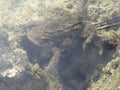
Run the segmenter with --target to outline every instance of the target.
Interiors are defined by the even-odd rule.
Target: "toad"
[[[41,47],[48,47],[50,48],[52,53],[53,53],[53,56],[52,56],[50,61],[48,65],[45,69],[46,72],[50,71],[52,69],[56,66],[60,59],[61,55],[61,53],[65,50],[70,48],[71,47],[76,47],[78,45],[79,47],[81,39],[85,40],[83,44],[83,48],[85,48],[87,44],[88,43],[89,43],[95,34],[97,30],[102,30],[100,29],[108,28],[114,26],[116,26],[117,25],[112,23],[116,22],[118,22],[114,20],[116,19],[109,20],[105,22],[94,25],[89,24],[85,26],[83,23],[83,21],[81,21],[75,24],[70,26],[71,27],[65,27],[67,26],[63,24],[65,23],[59,22],[58,21],[62,20],[60,19],[54,19],[56,20],[48,21],[46,25],[46,23],[39,24],[39,26],[32,28],[27,34],[28,39],[35,44]],[[82,35],[81,33],[82,31]]]
[[[60,21],[58,24],[58,19],[53,21],[48,21],[47,24],[45,24],[43,23],[36,27],[34,27],[29,31],[27,33],[27,38],[33,43],[41,47],[49,47],[51,49],[51,53],[53,53],[53,55],[50,60],[48,65],[45,69],[46,72],[50,71],[52,69],[56,66],[60,59],[61,55],[61,54],[64,50],[77,46],[75,45],[80,45],[80,38],[81,40],[80,34],[81,30],[83,27],[82,22],[79,22],[75,24],[70,26],[71,27],[67,27],[63,24],[61,23],[60,25]]]

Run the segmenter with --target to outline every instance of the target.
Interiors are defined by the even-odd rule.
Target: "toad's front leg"
[[[48,66],[46,67],[45,71],[48,75],[48,72],[50,74],[52,72],[56,71],[55,67],[58,63],[60,59],[61,55],[61,49],[55,47],[53,48],[52,49],[53,55],[49,62]]]
[[[50,81],[50,87],[54,87],[57,88],[57,90],[59,90],[60,88],[62,88],[62,83],[60,82],[60,77],[58,71],[57,70],[56,67],[59,62],[61,56],[61,49],[57,48],[56,47],[52,48],[53,55],[52,58],[50,60],[48,66],[46,67],[45,72],[47,75],[48,76],[48,79]],[[55,83],[53,84],[53,83]],[[55,85],[54,85],[55,84]]]

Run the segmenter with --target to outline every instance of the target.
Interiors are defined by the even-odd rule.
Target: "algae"
[[[119,63],[120,59],[119,57],[118,57],[114,59],[110,62],[102,69],[102,74],[104,75],[101,75],[100,79],[97,81],[93,83],[92,84],[88,90],[97,90],[95,89],[102,90],[100,89],[109,90],[119,90],[119,83],[120,83],[119,79],[120,77],[119,72],[120,68],[119,65],[120,61]]]
[[[74,0],[70,1],[66,0],[57,1],[59,0],[41,0],[43,1],[37,0],[15,0],[7,1],[5,0],[0,2],[1,8],[0,6],[1,11],[0,18],[1,18],[0,25],[0,31],[4,31],[6,33],[4,37],[0,42],[2,42],[0,45],[2,49],[0,53],[1,59],[0,57],[0,61],[4,66],[0,72],[2,73],[0,77],[1,81],[0,80],[2,90],[16,90],[16,88],[20,90],[59,90],[57,89],[64,90],[87,90],[85,89],[93,90],[97,90],[101,89],[108,90],[117,90],[120,88],[118,84],[119,84],[119,63],[120,59],[119,58],[120,50],[119,46],[120,40],[120,34],[119,30],[115,30],[111,28],[107,30],[102,30],[98,31],[91,25],[95,25],[97,23],[111,19],[120,15],[120,11],[119,6],[120,5],[119,0],[108,0],[104,1],[100,0],[79,0],[81,1]],[[47,25],[50,27],[60,25],[60,29],[64,27],[72,26],[73,24],[81,21],[86,23],[82,23],[82,28],[78,27],[77,28],[78,32],[70,34],[72,38],[72,42],[76,44],[71,47],[65,49],[61,55],[62,56],[56,66],[54,66],[56,69],[49,73],[50,70],[47,70],[48,76],[44,71],[50,61],[52,56],[54,56],[53,59],[57,57],[51,53],[51,49],[48,47],[42,48],[35,45],[25,38],[26,33],[33,27],[39,27],[39,25]],[[66,45],[71,44],[71,39],[65,38],[62,44]],[[88,19],[89,23],[87,23],[82,19]],[[115,59],[111,56],[116,53]],[[63,17],[59,19],[55,22],[57,17]],[[83,1],[86,7],[83,9]],[[51,20],[54,25],[50,26]],[[49,21],[48,25],[45,21]],[[96,68],[98,68],[98,72],[96,72]],[[68,19],[64,19],[65,16]],[[113,51],[116,49],[116,52]],[[84,51],[82,47],[84,47]],[[63,25],[59,24],[62,23]],[[109,60],[114,59],[111,61]],[[83,33],[80,32],[83,31]],[[52,66],[52,64],[49,65]],[[7,78],[12,77],[13,78]]]
[[[111,55],[117,54],[113,57],[115,58],[111,58],[111,61],[106,64],[107,65],[103,67],[101,71],[103,72],[99,73],[100,76],[99,79],[95,80],[92,81],[90,87],[89,86],[88,90],[119,90],[119,75],[120,77],[119,68],[119,40],[120,38],[119,29],[108,28],[110,29],[105,29],[98,31],[97,30],[97,35],[100,39],[98,40],[102,41],[101,43],[109,45],[109,46],[105,47],[108,48],[110,45],[110,48],[115,48],[115,52]],[[94,25],[97,22],[101,22],[115,17],[119,16],[119,11],[118,7],[120,3],[119,4],[119,0],[114,1],[112,0],[108,0],[104,1],[98,0],[97,1],[93,0],[89,0],[88,7],[88,15],[90,18],[90,22],[91,20]],[[102,47],[104,52],[105,48]]]

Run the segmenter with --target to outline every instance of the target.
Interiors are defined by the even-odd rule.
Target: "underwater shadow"
[[[83,50],[82,45],[81,45],[78,47],[73,48],[66,53],[64,53],[64,57],[62,58],[61,59],[57,67],[59,74],[60,74],[62,83],[64,83],[64,87],[65,86],[73,88],[70,90],[87,90],[87,88],[88,88],[90,84],[90,80],[92,76],[95,72],[95,71],[99,71],[97,73],[99,74],[93,78],[96,82],[98,80],[101,72],[101,70],[112,58],[112,56],[115,52],[115,47],[107,43],[103,43],[103,50],[104,50],[102,54],[101,55],[99,54],[100,50],[95,44],[91,44],[85,49],[87,50]],[[68,90],[67,88],[66,90]]]

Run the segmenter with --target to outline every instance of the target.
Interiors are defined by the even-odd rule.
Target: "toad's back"
[[[27,36],[30,41],[39,46],[43,46],[58,47],[62,47],[66,46],[65,47],[73,44],[73,41],[75,45],[77,39],[78,39],[78,35],[80,35],[79,31],[81,30],[75,30],[73,28],[65,29],[67,27],[71,25],[73,25],[73,23],[69,21],[71,19],[67,18],[61,17],[60,18],[56,18],[51,20],[49,20],[46,22],[40,23],[35,27],[28,31]],[[82,27],[78,28],[80,29]],[[76,36],[77,38],[75,38]],[[32,24],[31,25],[32,27]]]

